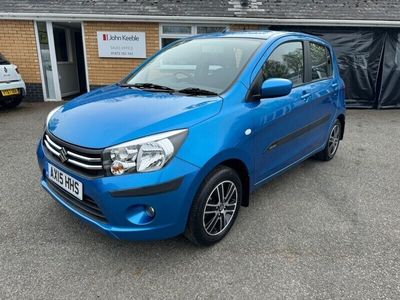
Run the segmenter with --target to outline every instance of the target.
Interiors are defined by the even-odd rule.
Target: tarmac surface
[[[41,136],[46,115],[57,103],[24,103],[15,110],[0,110],[0,298],[31,299],[127,298],[168,299],[199,298],[269,299],[274,298],[352,298],[356,299],[379,298],[400,298],[400,110],[348,110],[345,138],[334,160],[325,163],[310,159],[270,182],[251,195],[249,208],[242,208],[232,231],[221,243],[209,248],[197,248],[181,237],[163,241],[141,242],[118,241],[103,235],[77,219],[55,202],[39,185],[39,173],[35,153],[37,140]]]

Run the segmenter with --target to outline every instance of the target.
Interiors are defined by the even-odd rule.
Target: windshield
[[[9,64],[9,63],[5,57],[0,53],[0,64]]]
[[[125,82],[129,85],[136,85],[151,84],[155,86],[167,87],[173,90],[178,91],[188,89],[199,89],[218,94],[226,90],[232,83],[241,71],[249,59],[261,44],[263,40],[238,38],[210,38],[206,39],[197,39],[184,41],[162,52],[156,56],[134,75]]]

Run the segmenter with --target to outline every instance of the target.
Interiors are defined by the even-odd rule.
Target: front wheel
[[[232,227],[238,214],[242,199],[242,185],[239,175],[232,169],[225,166],[220,166],[208,175],[200,187],[193,202],[185,232],[185,236],[192,242],[198,245],[209,246],[222,240]]]
[[[328,161],[332,159],[335,155],[338,149],[340,141],[342,134],[342,125],[341,123],[337,118],[329,133],[329,135],[327,143],[324,149],[320,152],[315,155],[316,158],[323,161]]]

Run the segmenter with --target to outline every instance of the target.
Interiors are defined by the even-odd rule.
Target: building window
[[[217,32],[221,32],[225,30],[227,28],[224,26],[197,26],[197,34],[204,34]]]
[[[226,26],[200,25],[161,25],[160,32],[160,47],[162,48],[180,39],[194,35],[199,34],[203,34],[217,32],[221,32],[228,28]]]
[[[176,41],[177,40],[181,39],[179,38],[162,38],[161,41],[161,48],[162,48]]]
[[[162,33],[165,34],[188,34],[190,35],[192,31],[192,29],[190,25],[186,26],[176,25],[164,25],[162,28]]]

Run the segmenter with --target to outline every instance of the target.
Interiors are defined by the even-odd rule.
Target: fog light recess
[[[143,205],[136,205],[132,207],[131,207],[128,212],[128,220],[132,223],[138,225],[144,225],[149,223],[154,220],[154,219],[156,215],[155,209],[151,206]]]

